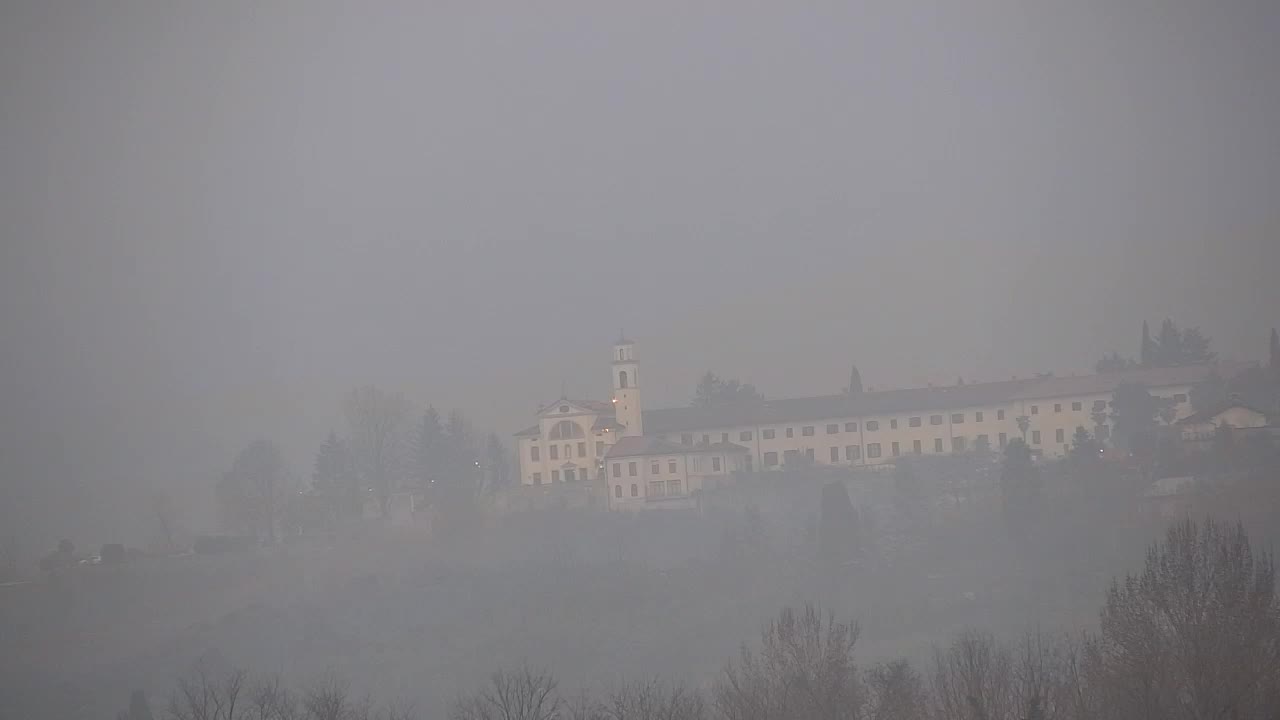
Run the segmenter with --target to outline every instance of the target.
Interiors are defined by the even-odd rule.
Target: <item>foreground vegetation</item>
[[[860,627],[811,606],[784,609],[764,628],[759,643],[745,646],[709,686],[693,686],[663,678],[624,682],[602,696],[563,692],[550,672],[536,669],[537,658],[518,668],[495,672],[484,686],[458,698],[449,714],[453,720],[620,720],[641,719],[808,720],[814,718],[884,720],[946,719],[967,720],[1230,718],[1236,720],[1271,718],[1280,703],[1280,613],[1272,555],[1254,549],[1243,526],[1185,520],[1169,528],[1163,540],[1150,548],[1142,571],[1112,582],[1095,631],[1076,636],[1030,633],[1015,643],[1003,643],[983,632],[967,630],[934,651],[931,661],[918,667],[902,659],[861,668],[854,658]],[[289,690],[276,677],[253,679],[240,671],[217,673],[200,667],[178,683],[163,714],[175,720],[349,720],[417,718],[411,708],[377,704],[354,694],[332,674],[299,690]],[[121,718],[144,720],[151,712],[137,697]]]

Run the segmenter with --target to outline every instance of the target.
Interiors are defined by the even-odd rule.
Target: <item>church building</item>
[[[693,494],[728,480],[736,472],[777,470],[790,465],[809,463],[850,466],[890,466],[903,455],[1001,451],[1013,437],[1022,438],[1037,457],[1060,457],[1069,452],[1072,435],[1081,426],[1105,443],[1110,434],[1109,402],[1116,387],[1128,383],[1142,384],[1154,395],[1168,400],[1171,411],[1161,422],[1173,423],[1190,415],[1189,388],[1215,372],[1230,374],[1228,368],[1213,365],[1130,369],[1078,376],[1047,376],[991,382],[864,392],[856,379],[844,394],[768,400],[750,406],[643,409],[641,393],[643,383],[633,341],[620,337],[611,356],[612,396],[608,401],[563,398],[539,410],[536,424],[516,434],[522,484],[533,485],[591,481],[606,486],[611,509],[691,506]]]

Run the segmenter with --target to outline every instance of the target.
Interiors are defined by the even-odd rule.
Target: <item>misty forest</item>
[[[841,5],[224,2],[0,2],[0,720],[1259,720],[1280,718],[1280,331],[1280,4],[1173,0],[1155,5],[853,2]]]

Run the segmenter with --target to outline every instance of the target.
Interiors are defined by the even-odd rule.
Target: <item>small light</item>
[[[618,400],[616,399],[618,398],[614,397],[611,402],[616,404]]]

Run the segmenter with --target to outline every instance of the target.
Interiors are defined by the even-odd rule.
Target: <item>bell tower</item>
[[[624,426],[623,436],[643,436],[642,413],[640,401],[638,375],[638,364],[635,358],[633,342],[620,336],[613,349],[612,367],[613,401],[616,421]]]

